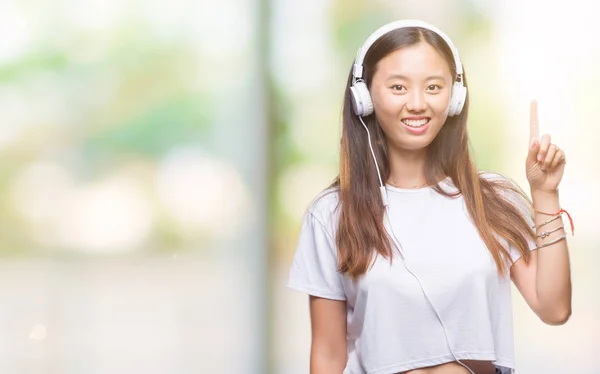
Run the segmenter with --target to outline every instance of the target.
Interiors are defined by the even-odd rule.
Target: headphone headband
[[[362,79],[363,69],[363,61],[369,49],[376,40],[391,31],[402,28],[413,27],[417,27],[427,29],[436,33],[445,41],[451,50],[455,61],[457,76],[461,76],[463,73],[462,65],[456,48],[448,36],[436,27],[423,21],[414,19],[406,19],[389,23],[381,27],[370,35],[362,46],[358,50],[353,69],[353,74],[354,80]]]

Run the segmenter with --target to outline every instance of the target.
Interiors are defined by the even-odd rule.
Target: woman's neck
[[[390,152],[388,154],[388,159],[390,167],[390,174],[387,183],[399,188],[419,188],[425,186],[427,182],[425,175],[426,150],[408,151],[392,150],[388,148]]]

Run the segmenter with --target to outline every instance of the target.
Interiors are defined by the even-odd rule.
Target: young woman
[[[530,144],[525,166],[532,200],[510,180],[498,174],[478,172],[469,152],[467,131],[468,99],[466,79],[457,51],[448,37],[435,27],[419,20],[402,20],[383,26],[367,39],[354,61],[345,92],[340,172],[335,182],[311,203],[305,215],[288,285],[309,294],[312,335],[310,374],[384,374],[401,373],[422,374],[515,373],[510,285],[511,279],[533,311],[547,324],[565,324],[571,313],[570,265],[558,189],[565,166],[565,154],[545,135],[538,139],[537,106],[532,102],[530,124]]]

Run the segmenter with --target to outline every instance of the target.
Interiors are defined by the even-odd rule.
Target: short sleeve
[[[529,227],[533,228],[535,225],[532,213],[533,210],[530,202],[522,196],[516,191],[506,191],[505,198],[516,207],[523,217],[529,226]],[[508,249],[511,259],[512,263],[513,263],[523,256],[517,248],[512,245],[509,245]],[[526,238],[528,245],[530,251],[535,250],[537,247],[535,240],[532,238],[528,237]],[[507,182],[512,184],[513,188],[520,189],[520,187],[514,182],[506,178]]]
[[[522,199],[518,197],[513,197],[514,201],[513,203],[522,214],[529,226],[533,228],[535,224],[533,218],[529,212],[529,208],[527,207],[526,202]],[[513,263],[523,256],[517,248],[512,245],[509,245],[508,251],[510,255],[512,263]],[[526,238],[528,245],[530,251],[537,249],[536,242],[532,238],[528,237]]]
[[[337,259],[335,242],[330,234],[326,231],[325,227],[309,210],[305,215],[302,224],[301,230],[289,276],[287,287],[315,296],[335,300],[346,300],[342,282],[342,277],[337,268]]]
[[[533,210],[530,202],[514,190],[521,190],[517,183],[503,175],[499,173],[491,172],[484,172],[480,174],[486,179],[499,182],[504,186],[501,193],[505,200],[506,200],[516,207],[530,227],[534,227],[535,225],[532,214]],[[513,263],[523,256],[517,248],[510,244],[504,239],[500,239],[501,243],[507,248],[511,259],[511,263]],[[535,250],[537,246],[534,239],[527,237],[526,239],[530,250]],[[508,189],[509,186],[512,189]]]

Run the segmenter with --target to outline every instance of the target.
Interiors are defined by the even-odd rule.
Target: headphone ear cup
[[[459,115],[462,111],[466,98],[467,88],[463,86],[461,82],[454,82],[453,86],[448,113],[449,116],[455,116]]]
[[[365,82],[360,81],[354,83],[350,88],[353,109],[356,115],[361,116],[365,116],[370,115],[373,111],[373,106],[369,91]]]

